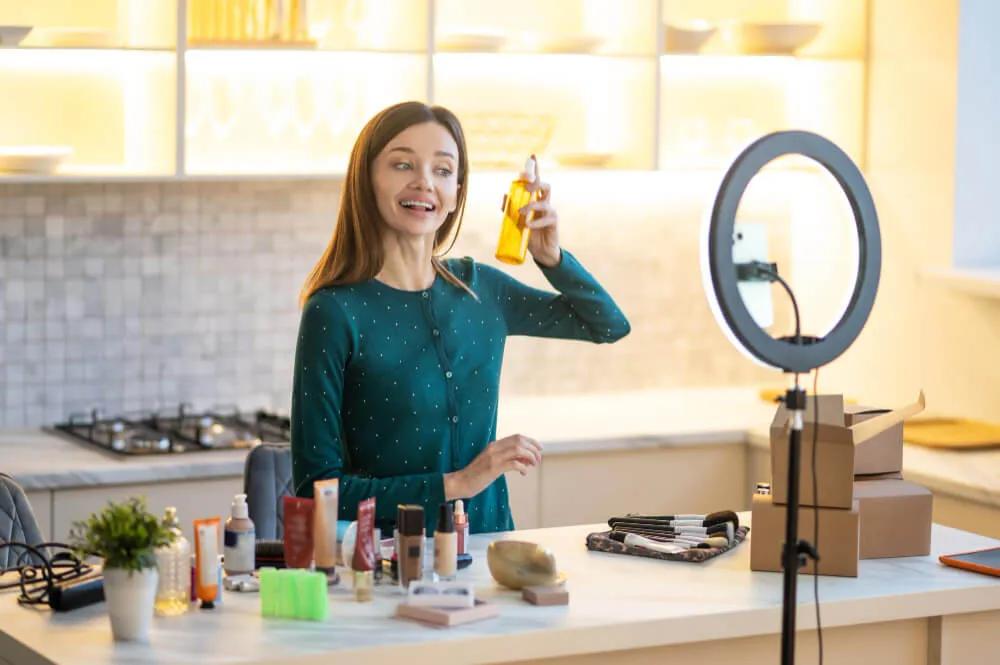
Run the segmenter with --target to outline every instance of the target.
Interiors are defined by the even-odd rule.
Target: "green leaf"
[[[110,501],[101,511],[91,514],[87,519],[73,522],[70,533],[69,543],[79,557],[94,556],[103,557],[105,567],[136,571],[156,567],[155,549],[173,543],[174,535],[168,524],[148,511],[145,497],[131,497],[121,504]]]

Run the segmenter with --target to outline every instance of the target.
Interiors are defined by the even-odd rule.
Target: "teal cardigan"
[[[557,293],[531,288],[497,269],[468,258],[446,260],[443,264],[475,293],[478,298],[438,276],[426,291],[403,291],[374,280],[315,291],[303,308],[296,351],[291,410],[291,445],[294,494],[311,498],[315,479],[340,478],[340,519],[355,520],[359,501],[375,496],[377,525],[390,534],[398,504],[423,504],[428,535],[435,530],[439,504],[445,501],[443,474],[465,468],[496,436],[499,383],[506,337],[520,335],[611,343],[629,334],[630,324],[610,296],[568,251],[563,250],[560,264],[551,268],[539,267]],[[464,498],[471,533],[514,529],[504,475],[477,496]]]

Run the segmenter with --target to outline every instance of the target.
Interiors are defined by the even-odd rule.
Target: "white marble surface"
[[[508,398],[501,401],[498,417],[498,438],[517,432],[541,441],[548,455],[589,451],[722,442],[743,442],[749,429],[769,420],[772,408],[759,400],[756,388],[700,389],[546,398]],[[123,459],[36,429],[0,431],[0,470],[13,476],[28,490],[49,490],[110,484],[157,482],[184,479],[242,476],[245,451],[222,451]]]
[[[510,533],[503,537],[534,541],[550,546],[569,581],[570,605],[558,607],[531,607],[513,592],[497,589],[488,575],[483,551],[491,536],[474,536],[471,543],[476,562],[459,576],[476,584],[479,595],[502,605],[500,617],[449,629],[432,628],[390,618],[398,598],[391,587],[377,587],[374,603],[356,604],[348,589],[331,590],[331,618],[321,623],[260,618],[258,595],[229,592],[215,610],[194,610],[181,617],[155,619],[150,644],[114,644],[103,603],[60,616],[18,607],[13,592],[0,593],[0,653],[14,665],[105,665],[218,663],[247,664],[342,662],[377,664],[439,665],[501,662],[780,633],[782,574],[749,572],[749,541],[719,557],[703,563],[666,562],[586,551],[585,536],[601,524]],[[1000,544],[990,539],[935,525],[931,557],[861,561],[859,578],[819,578],[824,628],[1000,609],[1000,579],[948,568],[937,563],[937,555]],[[799,629],[815,627],[811,578],[799,585]]]
[[[902,474],[906,479],[926,487],[934,492],[994,507],[1000,507],[1000,450],[964,451],[955,451],[936,449],[904,443],[903,464]],[[750,446],[764,450],[769,450],[769,433],[766,427],[759,427],[749,431],[747,439]]]
[[[768,448],[768,427],[775,407],[761,400],[757,387],[737,388],[672,390],[538,398],[505,398],[501,403],[498,417],[498,437],[519,433],[541,440],[547,455],[747,441],[752,447]],[[242,476],[245,451],[226,451],[165,456],[161,458],[122,459],[35,429],[31,430],[0,430],[0,471],[13,475],[27,490],[49,490],[106,485]],[[1000,451],[943,451],[907,444],[904,453],[904,476],[934,491],[1000,508]]]

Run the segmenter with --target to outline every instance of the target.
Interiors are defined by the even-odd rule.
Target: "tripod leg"
[[[797,576],[800,561],[798,535],[798,516],[799,510],[801,441],[805,403],[805,392],[797,386],[788,390],[785,403],[791,414],[792,420],[789,437],[788,494],[786,510],[786,527],[784,547],[782,552],[783,572],[783,599],[781,665],[793,665],[795,653],[797,594]]]

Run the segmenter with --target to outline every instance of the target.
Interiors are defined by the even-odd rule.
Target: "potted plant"
[[[174,535],[165,523],[147,510],[145,497],[129,498],[121,504],[110,501],[104,509],[82,521],[73,522],[70,534],[70,543],[80,556],[94,556],[103,558],[104,592],[111,624],[113,638],[117,641],[147,641],[153,615],[158,579],[156,549],[172,542]]]

